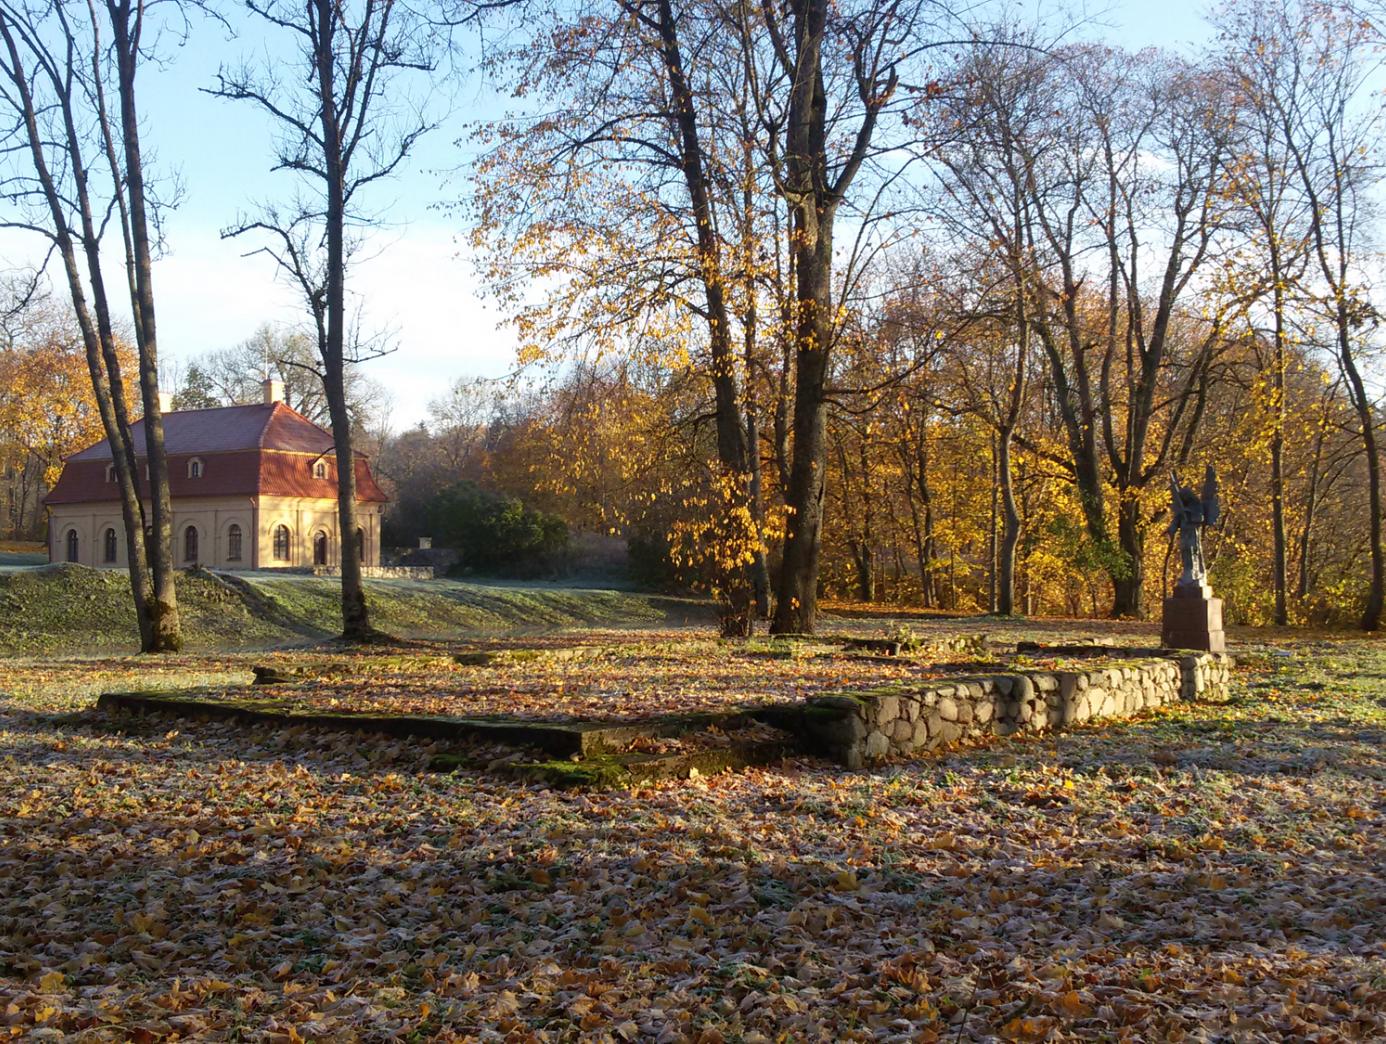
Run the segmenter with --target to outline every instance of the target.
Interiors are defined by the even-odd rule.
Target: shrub
[[[505,497],[483,490],[473,482],[464,481],[444,489],[427,502],[426,513],[436,546],[454,548],[462,557],[462,568],[466,570],[531,576],[553,570],[570,542],[567,525],[561,518],[529,507],[516,498]]]

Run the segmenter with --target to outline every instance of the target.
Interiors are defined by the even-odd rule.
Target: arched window
[[[199,541],[198,532],[195,526],[189,524],[184,531],[184,559],[186,563],[196,564],[198,560],[199,548]]]
[[[77,563],[79,558],[79,538],[76,530],[69,530],[66,536],[66,561],[70,563]]]
[[[108,464],[106,467],[106,479],[107,483],[116,481],[116,474],[114,464]]]
[[[242,557],[242,530],[238,524],[232,524],[229,528],[227,534],[227,561],[240,561]]]
[[[188,477],[191,479],[200,479],[203,475],[203,462],[198,458],[193,458],[188,465]]]
[[[316,479],[327,479],[327,466],[325,461],[321,460],[317,460],[313,465],[313,474]]]
[[[329,550],[328,538],[325,532],[319,532],[314,536],[313,545],[314,566],[326,566],[328,563],[328,548]]]
[[[365,535],[363,529],[357,528],[355,536],[355,547],[358,561],[365,563]]]
[[[117,536],[116,531],[112,528],[108,527],[104,532],[103,541],[103,560],[105,564],[115,564],[117,561]]]
[[[287,526],[281,525],[274,530],[273,539],[273,557],[279,561],[288,561],[290,556],[290,532]]]

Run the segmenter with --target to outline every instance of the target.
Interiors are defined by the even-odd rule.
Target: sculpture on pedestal
[[[1207,583],[1207,575],[1202,546],[1202,531],[1205,526],[1215,526],[1220,516],[1216,471],[1210,466],[1206,469],[1202,495],[1197,494],[1191,487],[1181,487],[1177,473],[1171,471],[1172,505],[1168,531],[1170,535],[1178,534],[1183,569],[1175,590],[1183,588],[1206,594],[1211,593]]]
[[[1172,597],[1165,599],[1161,643],[1168,648],[1185,648],[1216,652],[1225,651],[1225,638],[1222,626],[1221,600],[1212,596],[1203,554],[1202,538],[1205,527],[1216,524],[1221,514],[1215,469],[1208,466],[1201,494],[1180,484],[1177,473],[1171,473],[1171,517],[1168,530],[1170,536],[1178,535],[1182,569]]]

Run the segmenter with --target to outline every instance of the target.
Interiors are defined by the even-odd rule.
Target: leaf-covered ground
[[[131,661],[6,664],[0,727],[0,1024],[29,1039],[306,1039],[683,1040],[1382,1040],[1386,1031],[1386,648],[1347,640],[1259,648],[1238,672],[1232,703],[1170,707],[1134,721],[854,774],[808,759],[780,767],[616,791],[556,793],[484,773],[422,774],[433,747],[347,735],[103,717],[90,710],[92,692],[131,683]],[[804,663],[743,654],[688,636],[712,688],[756,690],[804,669]],[[328,675],[358,668],[363,696],[408,668],[414,654],[438,668],[436,652],[353,657],[319,651],[277,655],[276,663]],[[251,660],[186,658],[169,665],[160,683],[241,679]],[[628,678],[641,673],[630,645],[596,634],[584,643]],[[484,669],[478,680],[537,668],[534,661]],[[646,648],[657,679],[659,658],[678,643],[666,638]]]
[[[256,687],[252,695],[320,711],[475,716],[506,716],[558,721],[595,718],[624,720],[800,699],[834,689],[872,686],[938,674],[932,664],[912,660],[857,655],[827,645],[753,643],[747,648],[683,633],[624,634],[610,632],[515,649],[498,642],[491,643],[491,663],[459,663],[447,651],[409,656],[363,656],[314,661],[299,655],[258,659],[297,672],[295,684]],[[223,690],[232,697],[248,694],[243,686]]]

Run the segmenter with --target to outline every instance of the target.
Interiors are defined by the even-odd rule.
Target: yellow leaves
[[[263,927],[272,923],[275,915],[274,908],[267,906],[249,906],[239,914],[238,920],[241,925],[252,927]]]
[[[138,932],[154,935],[160,924],[159,918],[137,911],[126,915],[126,922]]]
[[[1073,1019],[1086,1017],[1091,1011],[1090,1006],[1084,1002],[1081,996],[1077,991],[1069,990],[1060,995],[1054,1003],[1054,1009],[1068,1018]]]
[[[836,891],[843,892],[857,891],[861,887],[856,874],[850,870],[843,870],[835,874],[833,880],[833,886]]]
[[[39,991],[43,993],[55,993],[63,990],[66,984],[66,976],[59,970],[49,970],[39,977],[38,984]]]
[[[707,928],[715,927],[715,920],[705,907],[700,905],[696,905],[690,908],[688,916],[690,920],[699,924]]]
[[[1000,1027],[1000,1035],[1004,1040],[1019,1042],[1037,1042],[1045,1040],[1055,1028],[1055,1019],[1044,1017],[1015,1017]]]

